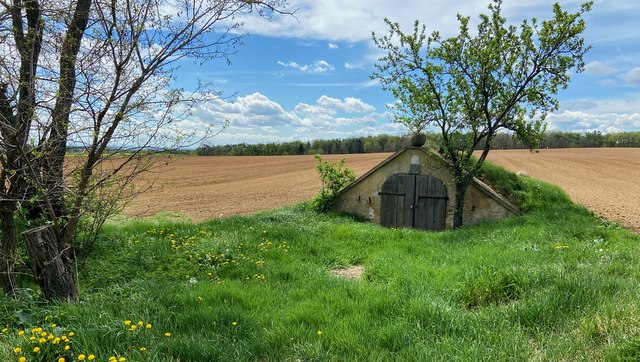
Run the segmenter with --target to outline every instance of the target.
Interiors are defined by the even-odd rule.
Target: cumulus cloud
[[[312,64],[302,65],[297,63],[293,61],[286,62],[280,61],[276,62],[280,65],[284,67],[297,69],[305,73],[323,73],[335,70],[335,67],[326,61],[324,60],[315,60]]]
[[[329,42],[331,43],[328,43],[328,48],[331,49],[337,49],[340,47],[337,44],[333,43]]]
[[[359,99],[348,97],[342,100],[323,95],[316,101],[315,105],[311,105],[303,103],[298,104],[294,109],[296,113],[306,116],[323,115],[333,116],[339,113],[369,113],[375,111],[375,107],[372,106],[363,102]]]
[[[221,123],[227,120],[234,125],[250,125],[253,127],[261,126],[288,125],[295,123],[297,119],[295,115],[284,110],[281,105],[271,100],[262,94],[257,92],[249,95],[239,97],[234,101],[230,101],[223,99],[217,99],[207,103],[199,105],[193,112],[193,117],[205,122],[216,124]]]
[[[226,119],[230,121],[230,127],[210,141],[217,144],[246,142],[254,143],[291,141],[295,139],[306,140],[324,138],[341,138],[382,134],[402,134],[407,132],[405,127],[392,121],[393,115],[385,110],[380,112],[374,106],[354,97],[336,98],[324,95],[309,103],[300,102],[289,110],[259,92],[235,98],[235,100],[219,99],[199,106],[189,121],[183,123],[184,128],[196,131],[210,124],[220,124]],[[634,130],[640,130],[640,94],[636,94],[623,99],[576,99],[562,102],[562,110],[548,116],[547,122],[550,130],[557,130],[583,132],[599,131],[604,133]]]
[[[581,100],[568,101],[563,102],[563,107],[559,112],[549,115],[547,120],[549,124],[549,128],[553,130],[557,130],[583,132],[598,131],[605,133],[627,131],[640,130],[640,93],[623,99]]]
[[[605,133],[611,133],[632,130],[636,130],[640,129],[640,113],[625,114],[611,113],[594,113],[579,111],[566,111],[561,113],[551,115],[548,119],[549,125],[549,129],[554,130],[581,132],[586,132],[599,131]]]
[[[395,124],[390,132],[387,125],[393,117],[386,111],[379,113],[374,106],[354,97],[347,97],[340,99],[323,95],[310,104],[300,102],[291,110],[287,110],[261,93],[254,93],[234,99],[217,99],[208,103],[198,105],[189,121],[181,125],[182,128],[192,130],[204,129],[209,124],[219,125],[229,119],[230,125],[226,130],[208,142],[218,144],[247,142],[251,143],[264,142],[281,142],[295,139],[341,138],[362,135],[385,133],[397,133]]]

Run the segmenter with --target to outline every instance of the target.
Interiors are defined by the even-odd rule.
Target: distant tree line
[[[280,143],[250,144],[245,143],[213,146],[204,145],[196,149],[196,154],[202,156],[246,156],[269,155],[302,155],[325,154],[347,154],[389,152],[395,152],[409,145],[409,136],[378,135],[366,137],[309,141],[305,142],[297,141]],[[541,142],[539,148],[581,148],[604,147],[640,147],[640,132],[628,132],[604,134],[598,131],[583,133],[555,131],[545,133],[545,137]],[[522,149],[527,148],[514,135],[505,133],[501,133],[496,135],[492,143],[492,149]],[[427,146],[436,147],[439,143],[440,135],[433,133],[427,133]]]
[[[326,154],[354,154],[361,153],[394,152],[403,148],[409,144],[408,137],[387,135],[352,138],[324,140],[316,140],[304,142],[298,141],[280,143],[250,144],[242,143],[238,144],[211,146],[205,144],[197,149],[195,154],[205,156],[246,156],[269,155],[303,155]]]
[[[604,134],[598,131],[582,133],[572,132],[552,131],[546,133],[544,138],[540,143],[539,148],[582,148],[605,147],[640,147],[640,132],[628,132]],[[505,133],[500,133],[492,142],[492,149],[521,149],[526,147],[513,136]]]

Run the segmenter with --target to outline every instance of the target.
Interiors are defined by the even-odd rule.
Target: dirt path
[[[128,215],[149,216],[161,211],[177,211],[196,221],[228,215],[250,213],[282,206],[311,198],[320,189],[320,182],[315,169],[316,162],[312,156],[256,156],[252,157],[187,157],[177,159],[160,173],[156,189],[138,197],[125,211]],[[563,188],[575,202],[581,203],[608,219],[619,222],[628,227],[640,232],[640,149],[600,149],[564,149],[542,150],[538,153],[519,150],[493,151],[489,154],[489,160],[514,171],[524,171],[530,176],[553,183]],[[355,170],[357,176],[361,175],[391,155],[387,153],[357,155],[329,155],[324,158],[330,160],[347,159],[347,165]]]

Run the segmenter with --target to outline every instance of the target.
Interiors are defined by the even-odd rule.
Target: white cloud
[[[457,29],[456,13],[463,13],[471,15],[476,15],[482,10],[486,8],[486,4],[470,0],[455,2],[402,0],[391,2],[384,0],[351,1],[347,2],[339,0],[316,1],[312,0],[291,0],[289,9],[297,9],[295,18],[287,16],[277,16],[270,20],[259,18],[252,16],[242,19],[245,24],[244,29],[250,33],[281,37],[290,37],[306,39],[322,39],[332,41],[365,41],[371,39],[371,31],[382,32],[388,29],[382,20],[386,17],[410,27],[417,14],[433,29],[438,29],[444,32]]]
[[[191,119],[180,124],[180,129],[197,131],[205,129],[207,125],[219,125],[228,119],[231,125],[215,138],[207,141],[215,144],[248,142],[249,143],[272,142],[283,142],[295,139],[341,138],[367,134],[377,134],[373,130],[380,128],[380,133],[388,133],[386,124],[393,118],[389,112],[378,113],[375,107],[357,98],[351,97],[340,99],[323,95],[310,104],[300,102],[291,110],[287,110],[261,93],[254,93],[234,99],[218,99],[198,106],[194,111]]]
[[[242,125],[250,125],[254,127],[261,126],[288,125],[296,123],[297,118],[294,114],[287,112],[277,103],[272,101],[265,96],[257,92],[246,96],[239,97],[234,101],[219,99],[204,104],[200,104],[193,112],[193,117],[207,123],[218,124],[228,120],[233,126]]]
[[[291,109],[286,109],[279,104],[260,93],[255,93],[232,100],[219,99],[209,103],[200,105],[190,120],[181,124],[182,129],[198,131],[208,124],[219,124],[227,118],[230,122],[230,127],[211,141],[216,144],[246,142],[250,143],[281,142],[297,139],[341,138],[382,134],[400,134],[407,133],[407,129],[402,125],[392,122],[393,115],[385,110],[379,112],[374,106],[354,97],[347,97],[340,99],[324,95],[309,103],[300,102]],[[549,115],[547,120],[550,130],[575,131],[580,132],[600,131],[605,133],[634,130],[640,130],[640,94],[635,94],[623,99],[576,99],[562,102],[562,111]]]
[[[632,69],[625,73],[620,75],[619,77],[623,80],[629,85],[635,86],[639,86],[640,84],[640,67],[636,67]]]
[[[549,115],[548,120],[550,129],[558,130],[584,132],[593,131],[600,131],[605,133],[638,130],[640,130],[640,94],[635,94],[623,99],[581,100],[565,101],[560,112]]]
[[[599,131],[605,133],[612,133],[640,129],[640,113],[623,114],[613,113],[594,113],[578,111],[566,111],[561,113],[552,115],[548,118],[550,130],[558,130],[580,132],[586,132]]]
[[[363,102],[359,99],[348,97],[343,100],[341,100],[323,95],[317,100],[315,105],[311,105],[303,103],[297,105],[294,110],[297,114],[301,114],[307,116],[318,116],[320,115],[333,116],[339,113],[367,113],[375,111],[375,107],[372,106]]]
[[[328,48],[331,49],[337,49],[340,47],[337,44],[333,43],[329,42],[331,43],[328,43]]]
[[[585,73],[597,76],[609,76],[613,75],[616,71],[611,67],[599,61],[593,61],[585,65]]]
[[[291,68],[297,69],[305,73],[323,73],[335,70],[335,67],[326,61],[324,60],[316,60],[311,64],[301,65],[293,61],[286,62],[280,61],[276,62],[281,66]]]
[[[349,62],[345,62],[344,65],[345,68],[349,70],[358,69],[364,69],[364,66],[360,64],[354,64]]]
[[[365,0],[353,1],[331,0],[320,1],[314,0],[289,0],[289,9],[296,10],[295,18],[290,16],[277,16],[272,19],[265,19],[252,16],[240,19],[245,23],[244,29],[249,33],[280,37],[307,39],[321,39],[333,42],[342,41],[353,42],[370,40],[372,31],[381,34],[387,32],[388,28],[383,21],[385,17],[400,23],[403,29],[411,29],[414,20],[418,19],[428,27],[429,31],[438,30],[445,36],[457,33],[459,26],[456,15],[460,14],[471,17],[474,22],[480,13],[487,13],[488,1],[464,0],[452,1],[428,0],[421,1],[415,0]],[[517,20],[534,16],[544,20],[552,15],[552,3],[536,0],[507,1],[503,4],[504,14],[510,19]],[[594,11],[610,18],[612,13],[607,8],[622,12],[636,14],[640,12],[640,4],[633,0],[600,0],[594,7]],[[569,11],[577,11],[583,0],[563,0],[559,3]],[[627,24],[625,35],[639,33],[631,29],[633,24]],[[621,24],[614,22],[605,22],[609,26],[620,26]]]

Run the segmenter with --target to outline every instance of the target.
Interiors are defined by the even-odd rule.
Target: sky
[[[388,32],[384,17],[400,23],[403,30],[410,31],[415,19],[427,26],[427,32],[437,30],[444,36],[455,36],[458,28],[457,13],[477,20],[479,14],[487,12],[488,1],[468,0],[447,1],[439,0],[290,0],[288,8],[296,11],[294,16],[277,16],[269,20],[253,17],[244,18],[244,43],[232,58],[230,66],[222,60],[197,65],[185,61],[177,75],[177,86],[189,89],[200,80],[211,84],[224,95],[213,102],[198,105],[191,117],[179,126],[199,133],[209,125],[218,126],[228,119],[230,125],[217,136],[203,140],[205,144],[259,143],[341,138],[382,134],[405,134],[409,132],[404,126],[393,122],[393,115],[387,108],[395,99],[376,82],[370,79],[377,59],[383,55],[372,41],[371,32],[382,35]],[[586,67],[583,73],[573,75],[569,88],[559,92],[560,109],[549,116],[547,130],[586,132],[599,131],[603,133],[640,130],[640,0],[595,0],[592,11],[585,16],[587,27],[583,37],[592,48],[585,58]],[[525,18],[549,19],[552,15],[552,1],[538,0],[504,0],[502,14],[515,25]],[[559,0],[563,9],[574,12],[579,10],[581,1]]]

